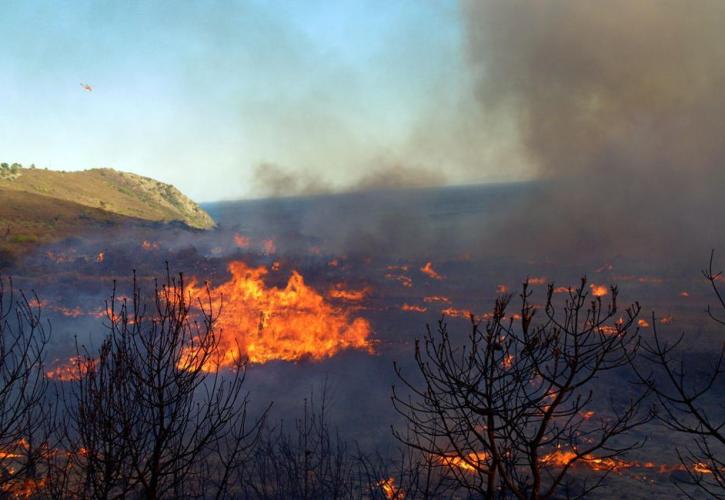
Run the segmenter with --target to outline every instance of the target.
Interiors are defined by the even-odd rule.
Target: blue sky
[[[486,139],[476,135],[471,76],[466,63],[463,23],[456,1],[351,0],[245,1],[51,1],[13,0],[0,3],[0,28],[4,41],[0,49],[0,148],[2,160],[71,171],[104,165],[149,176],[174,184],[198,201],[254,196],[253,171],[258,164],[271,163],[293,173],[322,179],[328,185],[344,190],[365,172],[389,165],[407,165],[443,172],[450,183],[500,180],[510,175],[493,168],[478,168],[488,161]],[[83,92],[80,82],[92,84],[94,92]]]

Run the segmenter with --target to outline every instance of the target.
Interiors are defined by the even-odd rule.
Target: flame
[[[153,242],[146,240],[145,239],[142,243],[142,249],[146,251],[157,250],[161,247],[160,246],[158,242]]]
[[[262,240],[262,249],[264,253],[270,255],[275,254],[277,250],[275,242],[272,239]]]
[[[602,325],[597,328],[599,332],[605,335],[616,335],[618,334],[620,330],[615,326],[609,325]]]
[[[639,328],[648,328],[650,327],[650,323],[647,320],[643,319],[639,319],[637,324]]]
[[[668,325],[672,323],[673,321],[673,316],[670,314],[668,314],[660,318],[659,322],[664,325]]]
[[[693,464],[692,470],[696,472],[702,474],[712,474],[713,472],[712,468],[707,464],[700,462],[696,462],[698,463]]]
[[[452,317],[470,318],[472,314],[471,310],[460,309],[452,307],[448,307],[441,311],[444,315]]]
[[[234,244],[238,247],[243,249],[249,247],[250,243],[251,242],[249,238],[238,233],[236,233],[233,238]]]
[[[681,291],[679,294],[680,297],[689,297],[689,293],[686,291]]]
[[[607,295],[608,295],[609,291],[607,286],[605,285],[600,285],[592,283],[590,286],[591,292],[594,297],[603,297]]]
[[[441,280],[445,278],[433,269],[432,262],[428,261],[424,266],[420,268],[420,271],[427,275],[430,278],[436,280]]]
[[[508,370],[512,368],[514,364],[514,356],[510,354],[506,354],[502,360],[501,363],[502,368]]]
[[[319,360],[334,355],[340,350],[352,348],[372,351],[370,339],[371,328],[368,321],[362,318],[351,318],[344,308],[333,306],[318,292],[305,284],[303,276],[293,270],[285,288],[267,287],[263,279],[268,272],[265,267],[252,268],[239,260],[229,263],[230,280],[210,290],[213,302],[223,305],[217,325],[220,335],[219,354],[213,363],[223,366],[231,365],[240,358],[245,358],[254,363],[263,363],[273,360],[298,360],[304,358]],[[204,291],[194,283],[188,286],[192,297],[204,298]]]
[[[527,279],[527,283],[531,286],[538,286],[543,285],[547,283],[547,281],[546,277],[530,277]]]
[[[385,278],[389,280],[399,281],[403,286],[410,289],[413,285],[412,279],[405,275],[401,274],[385,273]]]
[[[358,290],[351,290],[345,289],[344,284],[338,283],[328,291],[328,296],[335,299],[340,299],[350,301],[361,301],[370,293],[370,289],[368,287]]]
[[[328,262],[328,266],[331,267],[337,267],[339,266],[339,262],[338,259],[332,259]]]
[[[568,293],[571,291],[571,287],[560,286],[553,288],[553,293],[557,294],[564,293]]]
[[[281,262],[277,261],[276,261],[272,263],[271,269],[274,271],[279,271],[281,268]]]
[[[451,301],[448,297],[442,296],[427,296],[423,298],[423,302],[429,303],[436,302],[447,303],[447,304],[451,303]]]
[[[101,263],[103,263],[105,259],[105,255],[104,251],[100,251],[97,255],[96,258],[96,262]]]
[[[444,465],[458,468],[466,472],[477,472],[485,462],[487,458],[487,454],[484,452],[472,452],[463,457],[459,456],[458,454],[452,455],[446,455],[439,457],[439,461]]]
[[[64,382],[75,381],[80,379],[84,375],[95,368],[96,360],[76,355],[78,356],[72,356],[65,362],[61,364],[56,364],[56,366],[46,372],[46,376],[50,379]]]
[[[595,414],[595,411],[590,410],[582,413],[581,414],[582,418],[587,421],[591,419]]]
[[[405,303],[401,306],[401,310],[404,311],[423,313],[427,311],[427,307],[416,305],[412,305]]]
[[[504,294],[508,293],[509,289],[509,287],[505,284],[498,284],[496,288],[496,293],[499,294]]]
[[[386,499],[391,500],[401,500],[405,498],[405,492],[399,488],[395,484],[395,478],[388,478],[380,481],[378,483]]]

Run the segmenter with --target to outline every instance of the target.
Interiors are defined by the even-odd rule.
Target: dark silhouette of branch
[[[687,471],[690,480],[676,483],[683,493],[692,496],[689,487],[696,486],[695,492],[708,494],[716,498],[725,498],[725,405],[722,400],[723,373],[725,373],[725,341],[721,344],[710,365],[699,362],[697,367],[686,367],[681,348],[686,334],[681,332],[673,341],[667,342],[657,327],[654,313],[652,319],[653,336],[642,344],[642,357],[649,363],[645,366],[632,362],[632,367],[641,382],[653,392],[659,404],[654,414],[657,420],[669,429],[692,437],[693,445],[677,451],[679,459]],[[714,271],[714,250],[710,256],[708,268],[701,272],[709,283],[717,302],[717,308],[707,306],[706,312],[716,325],[725,326],[725,320],[720,316],[725,310],[725,300],[718,285],[723,273]]]
[[[90,355],[85,348],[79,347],[78,378],[68,405],[69,420],[67,438],[72,457],[71,486],[73,494],[98,498],[118,498],[128,496],[154,498],[202,495],[224,497],[229,487],[229,470],[245,457],[253,447],[264,415],[251,423],[247,419],[248,400],[243,391],[246,365],[239,359],[231,369],[222,369],[217,357],[218,333],[215,327],[217,312],[213,311],[208,290],[202,299],[194,300],[186,290],[183,275],[172,278],[168,269],[164,282],[156,284],[152,295],[145,298],[134,274],[132,293],[128,299],[118,297],[115,287],[107,307],[108,333],[96,355]]]
[[[50,325],[44,322],[41,316],[40,299],[33,293],[29,299],[22,291],[15,292],[11,278],[5,279],[0,276],[0,492],[13,495],[36,491],[40,483],[42,464],[48,452],[48,441],[50,412],[45,400],[48,384],[43,368],[44,356],[50,333]]]
[[[469,337],[461,343],[451,336],[445,319],[441,320],[436,331],[429,328],[422,341],[416,341],[415,356],[420,381],[404,373],[396,363],[396,371],[410,397],[393,388],[393,403],[408,425],[407,434],[393,429],[397,439],[448,466],[460,486],[473,493],[489,498],[507,495],[519,498],[544,498],[572,488],[573,484],[568,478],[573,467],[594,458],[610,459],[611,467],[604,467],[604,475],[617,463],[613,460],[641,444],[635,441],[619,445],[626,433],[649,420],[649,416],[640,410],[648,391],[642,391],[625,401],[614,401],[612,414],[592,418],[587,412],[595,398],[599,401],[594,380],[603,373],[624,367],[637,351],[638,335],[634,322],[639,312],[639,304],[634,304],[617,320],[617,287],[611,287],[611,300],[605,305],[600,297],[589,297],[586,280],[582,279],[578,288],[569,292],[562,308],[557,307],[553,300],[554,287],[550,284],[541,322],[534,321],[539,309],[530,303],[531,291],[527,282],[523,286],[520,309],[516,317],[508,314],[511,296],[497,298],[492,315],[484,325],[472,316]],[[601,483],[601,477],[591,484],[584,481],[578,485],[580,495],[585,495]]]

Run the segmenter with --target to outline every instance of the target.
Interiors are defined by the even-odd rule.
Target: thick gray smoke
[[[381,164],[361,173],[358,178],[342,186],[335,187],[325,179],[313,172],[288,169],[272,163],[261,163],[255,169],[253,178],[254,186],[254,192],[266,197],[305,196],[333,193],[415,188],[435,187],[446,185],[446,176],[441,172],[421,166],[413,166],[401,164]]]
[[[686,2],[671,0],[550,0],[528,1],[506,0],[465,0],[461,6],[466,24],[468,59],[478,75],[477,98],[488,121],[514,117],[519,141],[540,178],[550,181],[538,196],[529,199],[513,217],[502,224],[504,245],[525,241],[547,247],[584,250],[606,246],[612,251],[642,251],[648,253],[690,246],[700,254],[720,242],[718,235],[725,171],[725,3],[717,0]]]

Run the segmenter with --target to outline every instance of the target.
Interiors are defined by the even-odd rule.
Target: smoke
[[[254,192],[266,197],[306,196],[324,194],[346,192],[373,191],[389,189],[401,189],[433,187],[444,186],[447,180],[443,173],[430,168],[400,164],[381,164],[360,175],[357,179],[349,182],[342,186],[336,187],[330,182],[316,173],[297,169],[288,169],[273,163],[261,163],[254,169],[253,182]]]
[[[524,234],[528,243],[578,250],[608,247],[610,251],[669,251],[669,247],[700,246],[699,253],[718,242],[712,218],[723,208],[719,191],[725,179],[725,92],[725,4],[714,0],[691,2],[640,0],[585,1],[547,0],[535,1],[463,1],[468,62],[477,76],[476,97],[489,126],[497,121],[515,120],[515,134],[538,178],[551,181],[503,222],[496,240],[507,246],[519,242]]]
[[[288,170],[280,166],[273,163],[261,163],[255,168],[253,178],[254,192],[259,193],[265,196],[275,197],[284,196],[300,196],[329,193],[332,189],[330,184],[314,173],[303,172]]]

